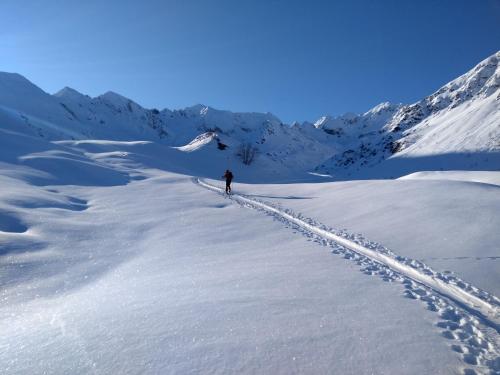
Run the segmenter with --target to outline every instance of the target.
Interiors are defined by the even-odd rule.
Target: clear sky
[[[92,96],[111,90],[133,99],[143,106],[175,109],[199,103],[235,111],[273,112],[285,122],[313,120],[324,114],[338,115],[347,112],[363,112],[383,101],[410,103],[422,98],[500,49],[500,0],[347,0],[343,1],[297,0],[119,0],[113,1],[97,0],[65,1],[43,0],[0,0],[0,70],[21,73],[50,94],[67,85]]]

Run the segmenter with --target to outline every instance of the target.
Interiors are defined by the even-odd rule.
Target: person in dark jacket
[[[226,181],[226,186],[225,191],[228,195],[231,191],[231,183],[233,178],[233,174],[232,173],[228,168],[223,176],[224,177]]]

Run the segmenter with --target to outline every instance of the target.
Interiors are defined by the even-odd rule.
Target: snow
[[[333,132],[338,138],[341,146],[332,158],[325,160],[316,167],[316,171],[333,175],[338,179],[367,178],[395,178],[414,172],[431,169],[496,170],[500,169],[500,100],[500,51],[478,64],[470,71],[418,102],[410,105],[380,105],[364,114],[348,120],[341,118],[335,119],[321,126],[323,130]]]
[[[425,171],[423,172],[418,172],[398,178],[401,180],[414,179],[437,180],[465,181],[476,183],[482,183],[500,186],[500,171]]]
[[[89,99],[91,98],[83,94],[72,88],[66,86],[64,88],[53,94],[53,96],[59,98],[63,99],[65,98],[76,102]]]
[[[463,105],[459,108],[448,111],[432,117],[415,127],[415,131],[419,136],[418,142],[414,140],[415,135],[408,135],[407,141],[410,145],[398,155],[402,156],[410,155],[414,156],[449,153],[453,152],[458,153],[477,152],[477,145],[482,145],[481,151],[491,152],[497,150],[500,143],[500,108],[497,100],[493,95],[484,100],[471,102]],[[462,124],[459,128],[456,124]]]
[[[153,373],[232,372],[387,373],[396,368],[405,375],[425,372],[448,373],[461,366],[459,357],[447,347],[447,340],[436,330],[433,313],[401,296],[404,287],[367,277],[314,243],[290,234],[281,224],[244,209],[193,184],[190,178],[155,170],[144,180],[111,187],[88,187],[74,186],[34,188],[16,181],[7,186],[26,195],[48,200],[46,207],[28,208],[20,196],[11,210],[31,228],[24,249],[10,249],[3,256],[2,292],[0,354],[3,373]],[[50,202],[63,198],[80,199],[79,210],[50,207]]]
[[[243,175],[248,183],[255,179],[246,177],[260,172],[264,166],[267,172],[263,182],[295,181],[311,172],[332,176],[336,179],[369,178],[396,178],[414,172],[433,169],[434,163],[444,170],[451,168],[463,170],[498,170],[499,166],[500,80],[499,53],[496,53],[463,75],[417,103],[406,105],[384,102],[360,115],[348,113],[338,117],[324,116],[313,124],[309,122],[289,126],[270,113],[238,113],[217,109],[201,104],[178,110],[160,110],[143,108],[132,100],[112,91],[93,98],[66,87],[53,95],[49,95],[20,75],[0,72],[0,118],[5,118],[11,129],[23,129],[23,133],[35,134],[50,140],[81,139],[102,139],[122,141],[145,140],[178,148],[185,146],[204,133],[215,133],[220,141],[228,147],[223,157],[217,157],[218,170],[224,170],[228,164],[238,165],[242,162],[237,151],[242,144],[249,144],[257,150],[256,162],[247,168],[254,171]]]
[[[435,324],[448,324],[450,311],[462,317],[464,337],[480,337],[473,320],[438,298],[433,302],[437,313],[405,296],[427,292],[414,284],[405,284],[367,276],[366,265],[361,268],[348,257],[338,257],[312,238],[293,234],[281,222],[244,208],[193,183],[191,177],[168,172],[168,162],[161,168],[165,148],[157,148],[149,142],[73,141],[50,143],[40,140],[49,150],[41,151],[37,142],[25,142],[19,153],[36,157],[65,149],[67,161],[84,157],[97,168],[107,167],[130,178],[125,182],[114,178],[89,180],[86,172],[81,174],[81,183],[53,185],[50,179],[35,186],[22,172],[23,164],[8,163],[17,174],[3,177],[0,198],[3,225],[2,242],[2,291],[0,355],[4,373],[70,372],[121,373],[238,372],[383,373],[453,373],[462,367],[488,368],[488,351],[462,358],[456,351],[468,351],[471,346]],[[249,188],[254,194],[271,189],[302,194],[286,196],[286,207],[299,208],[294,203],[303,202],[317,212],[303,210],[330,224],[320,213],[335,212],[335,218],[345,216],[328,200],[302,199],[312,190],[314,197],[325,190],[325,184],[253,185]],[[58,181],[64,180],[60,175],[71,175],[74,166],[52,162],[44,171]],[[199,154],[172,150],[170,157]],[[351,201],[351,211],[363,214]],[[235,191],[243,191],[244,186],[235,184]],[[362,196],[375,189],[366,186]],[[406,252],[405,247],[391,248],[400,252]],[[389,222],[379,215],[376,222]],[[10,142],[8,132],[1,141]],[[421,181],[398,181],[402,184]],[[317,206],[334,208],[327,211]]]
[[[300,218],[281,209],[273,207],[271,205],[253,200],[237,194],[232,198],[243,204],[257,207],[266,211],[296,225],[305,231],[314,234],[323,239],[330,240],[334,243],[359,255],[365,258],[367,262],[374,261],[369,265],[375,267],[378,271],[380,265],[385,266],[389,269],[395,271],[411,280],[423,285],[430,289],[455,301],[464,306],[475,315],[479,315],[495,328],[500,323],[500,319],[497,320],[500,310],[495,305],[484,300],[474,292],[469,292],[446,281],[442,275],[434,274],[425,266],[421,271],[413,264],[404,262],[398,257],[384,250],[379,252],[375,249],[371,248],[370,243],[366,245],[358,242],[354,239],[347,238],[341,233],[338,234],[320,227],[319,225]],[[223,194],[223,190],[214,186],[198,180],[198,184]],[[495,302],[494,298],[490,299]]]
[[[216,134],[212,132],[207,132],[209,133],[204,133],[197,137],[192,141],[188,144],[184,146],[176,147],[178,150],[186,152],[192,152],[197,150],[210,143],[215,139],[216,139]]]
[[[442,272],[451,271],[469,282],[496,295],[500,295],[500,280],[497,276],[500,271],[499,259],[496,249],[500,239],[499,227],[500,191],[497,186],[479,183],[439,180],[408,180],[353,181],[316,184],[256,185],[238,185],[237,190],[282,205],[337,229],[344,229],[350,233],[361,233],[368,239],[382,244],[400,255],[420,260]]]
[[[428,97],[412,105],[383,103],[361,115],[326,116],[316,123],[285,125],[271,113],[232,113],[200,104],[180,110],[149,110],[113,91],[92,98],[67,87],[53,95],[47,94],[20,75],[0,72],[0,361],[1,374],[85,373],[156,374],[193,373],[490,374],[499,373],[500,273],[498,246],[500,235],[498,53]],[[235,174],[232,196],[223,195],[220,176],[227,167]],[[244,165],[237,151],[242,144],[254,146],[258,155],[250,165]]]

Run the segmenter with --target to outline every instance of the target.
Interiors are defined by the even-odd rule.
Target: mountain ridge
[[[233,112],[199,104],[181,109],[147,109],[130,99],[112,91],[93,97],[81,93],[67,86],[51,95],[17,73],[0,73],[0,119],[5,126],[50,140],[59,140],[80,138],[95,139],[109,139],[121,141],[142,140],[155,141],[174,147],[183,147],[201,135],[214,132],[221,143],[228,146],[228,159],[237,159],[238,149],[244,145],[250,145],[258,154],[256,168],[268,164],[277,170],[281,168],[308,170],[341,178],[355,175],[364,169],[371,168],[392,158],[438,153],[471,152],[497,152],[500,148],[499,133],[500,114],[500,51],[482,61],[470,70],[416,103],[406,104],[383,102],[361,114],[347,113],[340,116],[323,116],[314,122],[286,124],[272,113],[244,112]]]

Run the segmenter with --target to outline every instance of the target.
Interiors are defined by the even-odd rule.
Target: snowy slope
[[[389,279],[368,276],[383,272],[354,255],[336,256],[338,247],[295,234],[282,223],[196,185],[190,176],[171,172],[171,168],[190,165],[183,157],[205,159],[207,147],[217,147],[213,141],[190,153],[148,141],[131,142],[86,140],[53,142],[5,130],[0,138],[1,178],[0,201],[0,260],[1,264],[0,359],[2,374],[73,373],[233,373],[347,373],[453,374],[466,368],[483,374],[494,370],[495,336],[483,328],[478,318],[463,311],[445,297],[438,297],[413,283],[383,270]],[[259,199],[272,200],[268,193],[284,194],[284,206],[296,209],[295,203],[304,202],[304,213],[314,215],[328,223],[324,206],[334,207],[331,199],[299,199],[325,191],[321,184],[251,187]],[[367,185],[354,194],[363,196],[374,189]],[[429,306],[413,302],[421,294],[422,301],[429,300]],[[407,256],[418,255],[403,247],[391,250],[408,251]],[[82,163],[88,170],[74,170]],[[50,157],[50,163],[37,163]]]
[[[469,72],[444,86],[435,93],[417,103],[400,107],[395,111],[391,111],[385,116],[380,128],[367,137],[361,135],[359,140],[331,159],[322,163],[316,170],[343,176],[366,177],[386,177],[400,176],[414,171],[440,169],[489,169],[498,170],[500,166],[500,64],[500,51],[480,63]],[[356,123],[360,117],[356,117],[352,122]],[[411,159],[419,158],[415,162]]]
[[[58,139],[57,138],[79,137],[82,133],[82,128],[76,126],[67,115],[62,107],[48,94],[18,74],[12,73],[0,73],[0,119],[2,122],[2,127],[10,126],[14,129],[20,129],[24,132],[37,135],[41,137]]]
[[[52,95],[47,94],[24,78],[16,74],[0,73],[0,118],[4,127],[52,140],[79,139],[109,139],[121,141],[148,140],[176,147],[185,146],[201,135],[211,131],[228,147],[221,158],[214,149],[214,160],[220,159],[224,161],[216,165],[220,169],[225,169],[229,164],[244,169],[242,175],[246,175],[248,168],[254,172],[266,165],[272,174],[277,174],[283,177],[297,174],[304,175],[311,167],[332,154],[332,149],[328,145],[319,143],[315,138],[305,135],[300,129],[288,126],[271,114],[249,113],[236,113],[218,110],[202,105],[198,105],[181,110],[149,110],[118,94],[111,92],[92,98],[67,87]],[[239,147],[249,144],[256,150],[256,164],[250,167],[245,166],[238,154]]]
[[[78,94],[74,90],[64,89],[55,95],[76,117],[92,123],[93,138],[116,138],[119,133],[122,140],[129,139],[152,139],[176,147],[183,147],[206,133],[215,133],[220,141],[228,147],[224,159],[231,164],[237,163],[242,168],[246,168],[239,163],[238,150],[242,144],[249,144],[257,150],[257,159],[261,159],[259,165],[251,169],[261,169],[263,165],[273,165],[273,172],[283,175],[308,170],[319,161],[332,154],[331,148],[326,145],[318,143],[315,139],[304,135],[299,129],[290,127],[270,113],[235,113],[228,111],[217,110],[207,106],[197,105],[180,110],[146,110],[135,103],[114,93],[107,93],[94,99]],[[130,133],[129,130],[139,128],[140,135]],[[150,129],[154,129],[157,134],[145,134]],[[219,164],[219,169],[223,169],[227,165]]]
[[[500,171],[430,171],[426,172],[418,172],[398,178],[404,180],[414,179],[437,180],[447,180],[456,181],[475,182],[496,185],[500,186]]]
[[[181,110],[150,110],[112,91],[92,99],[68,87],[51,96],[17,74],[0,73],[0,332],[0,374],[47,374],[89,373],[98,374],[258,373],[359,374],[496,374],[500,372],[499,228],[498,148],[498,53],[419,103],[408,106],[384,103],[363,114],[321,118],[315,123],[285,125],[272,114],[235,113],[198,105]],[[315,172],[329,172],[337,177],[402,177],[397,180],[326,182],[332,179],[309,172],[319,165]],[[235,173],[234,196],[222,196],[219,177],[228,166]],[[239,154],[242,146],[255,150],[256,158],[248,166]]]
[[[397,368],[403,375],[429,372],[446,374],[461,366],[460,358],[446,347],[448,340],[435,333],[433,314],[399,295],[403,290],[398,284],[388,288],[382,281],[374,282],[299,237],[291,238],[278,224],[229,204],[225,200],[195,187],[190,180],[176,175],[164,174],[126,186],[81,191],[65,188],[55,193],[46,193],[53,203],[55,197],[75,193],[89,204],[87,210],[37,208],[40,218],[29,223],[32,230],[25,235],[44,243],[26,253],[11,252],[4,260],[8,266],[9,284],[2,295],[4,302],[0,308],[0,326],[3,333],[0,339],[2,372],[6,374],[71,373],[173,374],[210,372],[215,373],[390,373]],[[381,300],[397,309],[388,309],[376,302]],[[397,340],[379,340],[390,333]],[[78,243],[67,239],[69,235],[79,238]],[[27,212],[19,207],[20,216]],[[27,272],[17,272],[22,266]]]
[[[496,229],[500,223],[500,218],[497,213],[500,208],[500,188],[490,183],[466,181],[463,175],[454,177],[440,174],[433,177],[408,176],[399,180],[350,181],[318,184],[264,185],[238,185],[238,191],[272,203],[279,204],[313,218],[328,226],[351,233],[361,233],[368,239],[385,245],[390,249],[397,249],[398,254],[423,261],[428,265],[442,272],[451,270],[460,277],[495,295],[500,295],[500,280],[496,276],[500,273],[499,255],[497,250],[500,234]],[[489,180],[498,179],[500,172],[496,172],[496,176],[488,175]]]
[[[110,139],[122,141],[147,140],[181,148],[207,132],[215,133],[220,141],[227,146],[223,160],[218,169],[224,169],[228,166],[256,172],[267,166],[275,173],[296,181],[295,172],[302,177],[309,171],[332,175],[339,180],[349,177],[396,177],[420,170],[447,169],[498,169],[500,141],[500,74],[499,51],[462,76],[444,86],[435,93],[412,105],[382,103],[361,115],[349,114],[338,117],[324,116],[314,123],[286,125],[271,113],[235,113],[198,105],[179,110],[146,109],[133,101],[111,91],[93,98],[67,87],[53,95],[47,94],[20,75],[0,72],[0,119],[12,129],[18,129],[53,140],[76,139]],[[243,145],[249,145],[256,150],[255,165],[244,165],[237,152]]]

